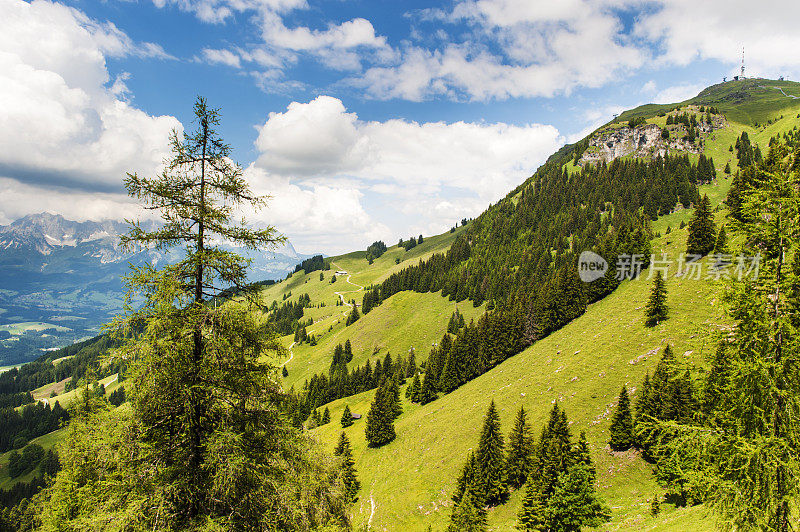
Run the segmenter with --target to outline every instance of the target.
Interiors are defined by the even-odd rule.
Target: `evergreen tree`
[[[284,378],[288,377],[289,374],[287,369],[284,364],[284,366],[282,368],[282,375]]]
[[[714,253],[720,254],[724,254],[728,253],[727,238],[725,227],[723,224],[720,228],[715,242]]]
[[[459,475],[457,482],[456,489],[452,497],[453,502],[457,505],[461,500],[466,490],[470,487],[474,487],[477,467],[474,452],[471,452]]]
[[[342,428],[346,428],[353,425],[353,421],[352,414],[349,408],[349,405],[346,405],[341,419],[341,424]]]
[[[340,457],[342,480],[344,487],[345,497],[348,502],[355,501],[357,492],[360,488],[360,483],[357,478],[356,474],[355,463],[352,454],[351,444],[343,431],[338,442],[333,454]]]
[[[506,468],[508,483],[510,487],[517,489],[524,485],[531,470],[534,447],[534,442],[531,434],[530,427],[527,422],[527,415],[523,407],[520,407],[508,441],[508,455],[506,461]]]
[[[133,385],[129,391],[131,408],[102,409],[72,421],[61,456],[63,467],[40,501],[42,527],[52,530],[100,530],[112,525],[121,530],[156,530],[209,528],[310,530],[310,522],[338,525],[346,524],[344,501],[337,494],[328,467],[315,458],[310,442],[288,423],[279,407],[283,394],[275,378],[277,369],[267,363],[283,353],[280,344],[253,311],[260,308],[260,289],[247,283],[247,260],[214,244],[224,241],[254,250],[283,242],[272,226],[255,231],[232,221],[233,213],[262,206],[265,199],[252,195],[240,166],[232,161],[229,147],[216,133],[221,116],[200,97],[193,107],[198,130],[180,136],[175,131],[171,138],[172,154],[158,177],[148,179],[129,173],[124,183],[130,195],[141,200],[145,208],[160,213],[164,223],[150,232],[137,221],[121,239],[125,250],[180,248],[181,261],[159,270],[149,264],[134,268],[127,279],[133,298],[111,327],[122,345],[109,354],[110,361],[126,360]],[[225,289],[236,289],[238,304],[213,305]]]
[[[412,403],[413,402],[420,402],[421,383],[418,372],[414,377],[412,383],[407,387],[406,392],[406,397],[410,399]]]
[[[428,370],[428,365],[426,365],[426,371],[423,377],[422,385],[418,397],[418,402],[423,405],[429,403],[437,398],[436,387],[433,381],[436,377],[432,377],[433,373]]]
[[[500,427],[500,419],[494,401],[492,400],[484,420],[483,426],[476,454],[476,468],[477,472],[476,495],[485,503],[491,506],[501,503],[506,498],[508,491],[505,473],[504,442]]]
[[[328,407],[326,405],[326,407],[321,418],[320,425],[324,425],[330,422],[330,412]]]
[[[415,349],[410,349],[405,368],[405,377],[410,378],[418,374],[418,369],[415,357]]]
[[[387,388],[388,408],[393,420],[397,419],[401,415],[403,410],[400,398],[399,386],[396,378],[390,378],[387,384]],[[400,375],[400,373],[396,373],[395,375]]]
[[[687,253],[703,256],[707,254],[713,250],[716,242],[716,230],[708,196],[704,195],[697,206],[688,227],[689,231],[687,242]]]
[[[668,318],[668,308],[666,304],[666,288],[664,279],[660,271],[656,271],[648,302],[647,303],[645,312],[646,318],[645,324],[649,327],[654,326]]]
[[[544,515],[550,531],[579,532],[584,527],[596,527],[609,520],[611,514],[610,510],[595,493],[594,478],[589,469],[585,464],[578,462],[570,467],[567,472],[560,475],[552,495],[547,501]]]
[[[656,516],[660,513],[661,509],[660,507],[659,496],[655,494],[651,500],[650,508],[650,512],[651,516]]]
[[[524,531],[536,531],[545,530],[546,523],[545,506],[539,483],[535,481],[533,476],[530,475],[525,485],[525,491],[521,507],[518,516],[517,529]]]
[[[613,417],[610,429],[611,438],[609,444],[614,451],[624,451],[630,449],[635,443],[633,427],[633,419],[630,408],[630,402],[627,388],[623,386],[618,399],[618,405]]]
[[[374,399],[367,416],[365,431],[365,435],[370,447],[378,447],[386,444],[395,439],[396,435],[393,421],[394,419],[393,414],[391,393],[385,381],[377,388]]]
[[[448,532],[487,532],[487,522],[486,511],[482,504],[479,496],[475,494],[472,488],[468,487],[460,501],[454,508],[449,525],[447,529]]]

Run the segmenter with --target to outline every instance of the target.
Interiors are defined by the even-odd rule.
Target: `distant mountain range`
[[[127,231],[126,223],[114,221],[94,221],[76,222],[57,215],[42,213],[23,217],[6,226],[0,226],[0,337],[3,328],[20,331],[19,327],[12,329],[13,324],[37,322],[58,325],[58,334],[48,328],[51,334],[35,335],[35,329],[9,338],[0,338],[0,364],[27,358],[26,353],[59,345],[95,334],[99,327],[122,308],[124,287],[121,277],[129,272],[129,263],[162,265],[179,259],[178,253],[148,250],[125,254],[119,245],[119,235]],[[311,256],[298,253],[288,242],[275,252],[241,253],[251,258],[250,281],[284,278],[302,260]]]

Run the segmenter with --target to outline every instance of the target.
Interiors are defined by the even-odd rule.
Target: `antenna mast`
[[[740,78],[744,78],[745,76],[745,49],[743,45],[742,57],[741,70]]]

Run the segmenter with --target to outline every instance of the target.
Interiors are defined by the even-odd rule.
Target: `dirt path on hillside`
[[[340,299],[344,305],[348,307],[352,307],[352,304],[344,300],[343,294],[348,293],[356,293],[362,291],[364,287],[355,283],[350,280],[352,275],[353,274],[348,274],[348,275],[345,281],[350,284],[354,286],[359,287],[355,290],[343,291],[336,291],[334,292]],[[332,262],[331,265],[339,269],[339,266]]]

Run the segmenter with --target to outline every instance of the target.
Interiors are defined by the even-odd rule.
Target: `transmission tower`
[[[742,56],[741,71],[740,77],[743,79],[745,78],[745,50],[743,46]]]

